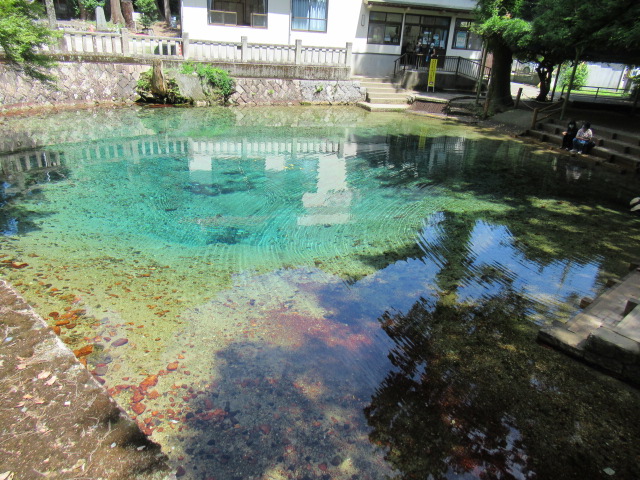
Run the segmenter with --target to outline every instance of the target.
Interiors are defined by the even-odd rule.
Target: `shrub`
[[[573,82],[573,90],[579,90],[586,85],[588,74],[588,67],[586,63],[582,62],[577,67],[575,76]],[[569,86],[570,77],[573,69],[571,65],[567,67],[563,67],[560,72],[560,79],[559,81],[562,89],[566,90]]]
[[[155,0],[136,0],[135,3],[136,9],[142,14],[140,22],[145,28],[149,28],[157,18],[157,8]]]
[[[214,65],[201,63],[195,64],[189,62],[183,63],[182,74],[189,74],[196,73],[201,79],[205,79],[212,87],[217,94],[221,97],[224,103],[226,103],[231,95],[235,92],[235,82],[229,75],[228,71],[212,66]]]

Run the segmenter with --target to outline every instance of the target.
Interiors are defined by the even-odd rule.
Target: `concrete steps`
[[[611,129],[595,125],[593,128],[594,132],[594,141],[596,145],[589,153],[590,156],[598,158],[602,160],[636,172],[640,171],[640,136],[635,136],[628,133],[619,133]],[[534,129],[527,130],[526,134],[541,141],[554,144],[559,147],[562,143],[562,133],[565,129],[565,125],[556,120],[550,120],[536,124]]]
[[[582,299],[586,308],[565,324],[555,324],[542,328],[537,336],[539,340],[588,363],[599,367],[618,377],[638,385],[640,384],[640,299],[640,272],[634,264],[634,270],[621,281],[612,282],[611,288],[600,295],[594,300]]]
[[[382,78],[362,77],[356,77],[355,79],[360,81],[361,86],[366,89],[366,103],[374,105],[407,105],[410,101],[413,93],[393,84],[391,77]]]

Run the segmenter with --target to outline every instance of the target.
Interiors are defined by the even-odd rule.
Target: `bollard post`
[[[352,43],[347,41],[346,46],[345,65],[345,66],[350,67],[351,67],[352,63]]]
[[[523,89],[521,86],[518,91],[517,96],[515,102],[515,107],[513,108],[517,109],[519,104],[520,99],[523,91]]]
[[[531,129],[534,130],[537,122],[538,112],[539,114],[539,108],[535,108],[537,109],[534,109],[533,114],[531,126]]]
[[[296,39],[295,42],[295,64],[299,66],[302,62],[302,42],[300,39]]]

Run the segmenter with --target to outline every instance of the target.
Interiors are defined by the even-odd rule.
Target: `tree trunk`
[[[151,92],[155,95],[159,97],[166,97],[167,93],[167,87],[165,78],[164,78],[162,61],[154,60],[153,63],[153,67],[151,83]]]
[[[560,120],[563,120],[565,115],[566,109],[569,102],[569,99],[578,65],[581,56],[584,50],[584,46],[579,46],[581,47],[576,47],[576,56],[573,65],[572,72],[570,78],[568,87],[561,111]]]
[[[551,89],[551,85],[552,75],[554,67],[546,65],[540,64],[536,69],[540,82],[540,90],[536,100],[541,101],[547,101],[547,95]]]
[[[80,20],[86,21],[88,18],[87,10],[86,9],[81,2],[78,2],[78,5],[80,13]]]
[[[122,12],[120,0],[110,0],[111,10],[111,22],[114,24],[124,24],[125,22]]]
[[[171,27],[171,16],[170,1],[168,0],[163,0],[164,6],[164,13],[165,19],[167,26]]]
[[[49,25],[50,28],[55,29],[57,28],[57,21],[55,9],[54,5],[53,0],[45,0],[45,4]]]
[[[490,107],[493,112],[499,112],[514,105],[513,99],[511,95],[511,66],[513,59],[511,49],[500,40],[491,42],[489,47],[493,54],[493,62],[488,94],[491,99]]]
[[[155,3],[160,16],[160,17],[164,17],[164,9],[160,3],[160,0],[155,0]],[[167,20],[168,19],[162,18],[163,20]]]
[[[134,8],[133,10],[133,4],[131,0],[121,0],[122,11],[126,27],[128,29],[131,31],[135,31],[135,23],[133,17]]]

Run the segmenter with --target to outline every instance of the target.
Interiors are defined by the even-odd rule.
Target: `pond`
[[[1,273],[51,325],[149,436],[161,444],[174,469],[185,479],[564,478],[639,478],[640,401],[637,391],[535,342],[540,326],[569,320],[578,310],[581,297],[598,295],[609,278],[624,275],[640,238],[640,220],[628,211],[628,201],[638,193],[638,180],[483,128],[404,114],[372,114],[357,108],[100,109],[7,119],[0,124],[3,180],[0,215]]]

